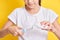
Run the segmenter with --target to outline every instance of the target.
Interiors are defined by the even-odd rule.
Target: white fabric
[[[8,17],[13,23],[22,28],[24,29],[22,29],[23,31],[21,32],[24,32],[24,35],[22,35],[24,38],[24,40],[47,40],[48,31],[44,30],[41,30],[41,28],[43,28],[40,24],[40,22],[44,21],[48,21],[52,23],[53,23],[58,16],[57,17],[56,13],[49,9],[45,8],[41,6],[39,12],[33,15],[29,14],[26,10],[25,8],[18,8],[13,11]],[[23,40],[20,38],[19,36],[19,40]]]

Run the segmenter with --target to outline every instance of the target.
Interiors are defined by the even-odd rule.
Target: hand
[[[23,35],[22,30],[21,32],[22,28],[16,26],[12,26],[7,28],[9,32],[10,33],[15,36],[19,36]]]
[[[41,24],[43,27],[42,29],[45,30],[53,31],[54,27],[53,24],[47,21],[42,21]]]

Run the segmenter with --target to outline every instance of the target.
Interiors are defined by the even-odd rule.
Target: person
[[[19,38],[19,40],[47,40],[48,35],[48,31],[51,31],[56,34],[56,35],[59,39],[60,37],[59,33],[60,34],[59,30],[60,32],[59,26],[60,26],[57,21],[58,16],[55,12],[50,9],[42,7],[41,4],[41,0],[24,0],[25,4],[25,7],[21,8],[17,8],[13,11],[11,13],[8,17],[8,21],[7,22],[4,26],[0,31],[0,38],[1,38],[8,34],[12,34],[12,35],[20,37]]]

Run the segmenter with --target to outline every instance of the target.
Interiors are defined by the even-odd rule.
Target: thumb
[[[19,35],[23,35],[22,28],[18,27],[17,26],[16,31],[17,31]]]
[[[16,27],[21,30],[23,29],[20,27]]]

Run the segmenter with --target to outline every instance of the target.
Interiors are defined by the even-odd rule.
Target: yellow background
[[[9,15],[12,10],[18,7],[23,7],[24,6],[24,2],[21,0],[0,0],[0,29],[1,29],[7,20],[7,16]],[[42,6],[49,8],[53,10],[60,16],[60,0],[42,0]],[[18,40],[18,37],[13,36],[10,34],[9,34],[3,38],[0,38],[0,40]],[[48,35],[48,40],[58,40],[58,38],[51,32],[49,32]],[[60,19],[59,17],[58,22],[60,23],[59,19]]]

